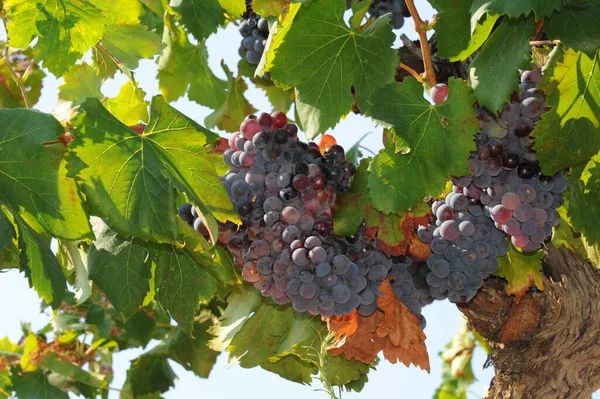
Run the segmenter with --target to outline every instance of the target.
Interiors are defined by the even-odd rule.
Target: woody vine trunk
[[[504,280],[496,278],[488,279],[479,294],[469,303],[459,305],[460,310],[466,315],[472,328],[488,340],[493,350],[491,357],[496,372],[486,397],[492,399],[566,398],[570,399],[589,398],[600,386],[600,273],[569,250],[549,247],[546,252],[544,267],[544,291],[530,290],[518,303],[506,294]]]

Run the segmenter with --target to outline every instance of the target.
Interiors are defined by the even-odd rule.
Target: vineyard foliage
[[[361,225],[389,256],[424,254],[415,235],[416,226],[429,223],[429,202],[448,193],[448,178],[469,175],[469,156],[481,124],[474,104],[497,114],[519,89],[520,71],[544,66],[540,88],[546,96],[546,110],[532,133],[541,170],[548,176],[563,171],[570,184],[551,243],[565,246],[600,268],[600,29],[600,4],[595,0],[430,0],[438,15],[427,23],[413,15],[420,34],[433,33],[435,57],[467,66],[468,75],[448,79],[448,100],[434,105],[426,95],[436,78],[428,71],[399,80],[398,32],[390,24],[392,13],[376,17],[368,13],[370,0],[253,0],[252,11],[268,19],[269,35],[259,65],[251,65],[242,57],[235,72],[223,64],[224,80],[209,65],[206,39],[229,24],[239,24],[248,11],[245,0],[55,0],[0,0],[8,41],[0,45],[0,270],[18,269],[53,315],[52,322],[37,332],[25,325],[21,342],[0,341],[0,398],[68,398],[68,391],[88,398],[107,397],[113,376],[111,355],[124,349],[147,346],[151,340],[162,341],[131,363],[121,398],[157,399],[176,384],[170,360],[206,379],[221,351],[245,368],[259,367],[295,382],[307,384],[318,378],[333,396],[337,387],[360,392],[379,361],[379,350],[387,360],[429,368],[423,332],[387,286],[374,318],[327,321],[266,299],[250,284],[244,282],[231,254],[219,242],[220,226],[242,224],[219,177],[229,169],[222,160],[223,138],[237,131],[247,115],[257,112],[244,96],[250,84],[262,89],[275,110],[291,114],[307,140],[317,139],[353,111],[380,124],[385,148],[366,158],[357,145],[345,153],[358,168],[349,190],[339,197],[333,228],[338,236],[352,236]],[[465,329],[444,353],[444,382],[436,394],[441,398],[463,398],[473,377],[469,358],[478,339]],[[542,250],[526,255],[512,246],[496,274],[508,281],[508,293],[518,296],[532,287],[542,290]],[[46,114],[35,110],[46,74],[64,78],[57,95],[71,106],[68,112]],[[157,61],[159,95],[149,98],[136,79],[136,69],[144,58]],[[170,104],[183,97],[214,110],[203,122],[181,113]],[[177,217],[179,205],[192,202],[208,233],[204,237]],[[120,74],[128,78],[116,97],[106,98],[101,91],[104,82]],[[380,342],[367,349],[362,344],[376,333]],[[230,43],[227,50],[236,53],[240,43]],[[408,9],[415,15],[413,0],[407,0]]]

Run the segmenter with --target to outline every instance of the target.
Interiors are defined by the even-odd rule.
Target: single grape
[[[339,304],[340,303],[344,303],[346,302],[350,299],[351,293],[347,285],[346,285],[339,283],[333,286],[331,290],[334,301]]]
[[[432,87],[430,93],[431,98],[435,105],[436,104],[440,104],[446,101],[448,97],[449,92],[448,91],[448,87],[446,84],[440,83]]]

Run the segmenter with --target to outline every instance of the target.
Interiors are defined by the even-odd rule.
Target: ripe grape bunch
[[[478,110],[481,131],[475,137],[477,149],[469,158],[471,175],[453,179],[453,188],[444,201],[435,201],[432,206],[435,224],[419,227],[418,236],[424,242],[429,243],[433,253],[426,261],[432,272],[426,277],[432,296],[436,299],[447,297],[452,301],[471,300],[485,279],[499,268],[496,257],[506,255],[509,246],[505,236],[510,236],[513,245],[527,252],[538,250],[561,219],[555,209],[563,204],[563,193],[567,188],[567,181],[561,172],[551,176],[543,175],[533,148],[534,138],[530,135],[545,109],[545,94],[535,86],[541,79],[541,70],[523,71],[519,92],[514,95],[511,103],[505,105],[499,117],[482,108]],[[445,102],[447,95],[447,85],[437,85],[431,94],[434,103]]]
[[[267,39],[269,35],[269,30],[268,21],[256,14],[252,13],[248,18],[243,19],[239,26],[239,31],[243,38],[239,50],[239,55],[245,58],[249,65],[258,65],[265,49]]]
[[[345,159],[345,153],[332,136],[324,135],[320,147],[315,143],[304,143],[298,140],[298,129],[295,124],[289,123],[284,113],[278,112],[272,114],[250,115],[241,125],[240,130],[228,138],[229,148],[223,152],[223,160],[230,168],[222,181],[243,224],[238,231],[230,225],[220,225],[219,240],[231,252],[244,280],[253,283],[264,296],[270,297],[278,304],[292,303],[294,310],[327,317],[352,313],[356,308],[361,315],[367,316],[375,313],[379,285],[384,278],[392,278],[392,289],[409,309],[420,316],[421,306],[428,301],[422,298],[423,290],[415,287],[409,268],[417,275],[423,262],[414,262],[410,258],[398,259],[389,257],[377,249],[376,242],[367,243],[363,226],[352,237],[338,237],[333,232],[333,219],[337,196],[348,188],[356,166]],[[184,204],[180,209],[180,217],[201,233],[207,233],[191,204]]]

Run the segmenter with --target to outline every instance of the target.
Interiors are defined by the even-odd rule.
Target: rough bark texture
[[[505,281],[496,278],[488,279],[482,290],[470,303],[459,305],[460,310],[466,315],[473,329],[489,340],[493,351],[491,359],[495,368],[495,374],[487,397],[495,399],[563,398],[567,399],[590,398],[592,393],[600,387],[600,273],[567,249],[548,248],[545,260],[544,291],[531,290],[518,304],[505,294]]]

